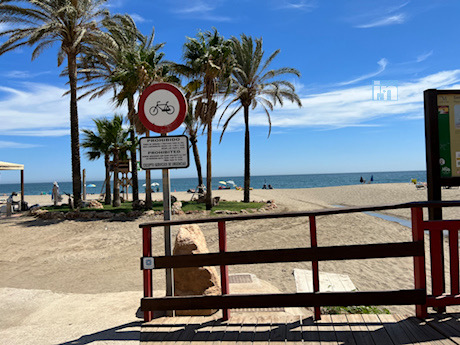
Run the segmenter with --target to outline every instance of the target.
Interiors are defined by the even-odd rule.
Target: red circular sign
[[[139,103],[138,112],[139,118],[146,128],[157,133],[168,133],[178,128],[184,122],[187,112],[187,103],[185,98],[181,91],[174,85],[167,83],[158,83],[148,86],[141,95]]]

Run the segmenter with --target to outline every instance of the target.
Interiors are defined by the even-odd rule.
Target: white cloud
[[[0,141],[0,149],[17,149],[32,148],[41,146],[42,145],[27,144],[18,142],[4,141]]]
[[[187,15],[187,18],[191,18],[190,16],[198,17],[201,20],[205,20],[217,22],[227,22],[232,21],[232,18],[225,16],[215,14],[215,10],[221,5],[222,1],[202,0],[196,0],[192,1],[188,0],[182,0],[180,1],[174,1],[174,7],[173,12],[182,15]]]
[[[28,71],[14,70],[1,74],[4,76],[8,78],[21,79],[27,79],[34,78],[38,76],[51,73],[50,71],[45,71],[36,73],[32,73]]]
[[[379,65],[379,69],[375,72],[367,74],[364,75],[346,82],[342,82],[337,84],[339,86],[343,86],[357,83],[357,82],[371,78],[378,75],[383,72],[388,64],[388,60],[384,58],[382,58],[376,63]]]
[[[286,0],[281,2],[281,3],[277,2],[277,8],[280,9],[288,9],[299,10],[310,11],[316,8],[318,5],[316,0]]]
[[[303,106],[299,109],[296,105],[288,103],[282,108],[278,107],[272,112],[271,117],[273,129],[280,128],[316,127],[322,129],[328,129],[363,126],[377,126],[376,119],[384,118],[415,119],[420,119],[424,117],[423,98],[423,91],[430,88],[447,89],[460,88],[460,70],[451,70],[437,73],[412,81],[400,83],[398,87],[398,101],[372,101],[372,85],[350,87],[302,97]],[[258,108],[250,113],[251,126],[268,126],[266,114]],[[228,131],[240,130],[244,125],[242,114],[238,114],[232,121]]]
[[[140,15],[136,13],[132,13],[134,14],[130,14],[131,17],[135,22],[142,23],[146,21],[147,20]]]
[[[385,26],[397,24],[403,24],[406,20],[407,19],[406,15],[402,13],[403,14],[398,14],[392,15],[372,21],[366,24],[358,25],[355,27],[360,28],[371,28]]]
[[[375,126],[380,125],[374,120],[382,118],[417,119],[423,118],[423,91],[430,88],[446,89],[453,88],[460,88],[460,70],[450,70],[436,73],[415,80],[398,83],[398,101],[372,101],[372,84],[361,86],[345,86],[331,91],[301,96],[303,107],[299,109],[296,105],[286,102],[284,108],[276,107],[271,115],[273,130],[283,128],[313,127],[323,129],[364,126]],[[44,84],[34,83],[22,83],[20,88],[16,88],[0,86],[0,124],[0,135],[35,136],[56,136],[69,135],[69,98],[61,96],[67,89]],[[93,124],[92,119],[101,116],[110,116],[115,113],[110,96],[90,101],[84,100],[79,101],[78,105],[80,128],[92,128]],[[250,116],[252,126],[268,126],[266,115],[261,108],[256,108]],[[238,114],[230,123],[228,131],[241,130],[244,126],[242,114]],[[125,114],[124,107],[116,111]],[[219,132],[225,120],[225,116],[219,127]],[[219,113],[216,117],[215,127],[220,116]],[[225,108],[221,106],[220,111]],[[230,108],[227,114],[231,113]]]
[[[70,115],[69,102],[69,96],[62,96],[66,89],[46,84],[25,82],[20,84],[21,88],[16,88],[0,86],[0,124],[0,134],[6,135],[49,136],[68,135],[70,126],[69,119]],[[93,118],[110,115],[114,113],[114,109],[109,95],[92,101],[85,99],[78,102],[78,109],[80,128],[90,125]],[[123,107],[119,110],[123,114]]]
[[[433,50],[431,50],[431,51],[424,53],[418,56],[417,55],[416,62],[418,63],[424,61],[433,54]]]

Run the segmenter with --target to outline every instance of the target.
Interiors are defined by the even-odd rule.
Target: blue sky
[[[238,36],[242,33],[255,37],[262,37],[266,56],[277,49],[282,49],[272,67],[295,67],[302,73],[301,79],[291,78],[303,103],[303,108],[288,104],[272,111],[272,135],[267,140],[268,126],[265,115],[259,108],[251,111],[251,171],[252,175],[425,170],[425,154],[423,112],[423,90],[430,88],[460,88],[460,46],[456,37],[460,2],[453,0],[381,1],[272,0],[262,1],[238,0],[180,0],[146,1],[111,0],[107,3],[112,13],[129,13],[146,36],[155,27],[155,42],[166,42],[164,51],[168,60],[181,61],[182,48],[187,36],[192,37],[200,30],[208,30],[215,26],[224,37]],[[64,95],[67,79],[58,77],[62,69],[57,67],[57,47],[52,47],[32,62],[30,49],[26,48],[0,56],[0,160],[25,164],[26,182],[71,181],[69,118],[69,99]],[[213,176],[243,176],[243,125],[242,114],[235,117],[219,145],[220,128],[216,120],[213,144]],[[92,101],[84,100],[79,103],[80,128],[92,128],[92,119],[117,113],[125,114],[125,108],[115,109],[109,96]],[[372,83],[376,81],[390,81],[398,87],[398,99],[391,101],[373,101]],[[88,179],[104,179],[103,161],[89,162],[82,151],[82,168],[86,168]],[[171,171],[171,177],[194,177],[196,173],[193,159],[189,168]],[[1,172],[0,183],[18,182],[18,172]],[[205,167],[205,135],[199,138],[200,153]],[[161,171],[152,171],[153,178],[160,178]],[[183,134],[181,128],[170,134]]]

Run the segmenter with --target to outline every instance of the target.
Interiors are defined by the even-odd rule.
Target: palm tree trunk
[[[191,135],[190,138],[190,139],[192,146],[194,157],[196,167],[197,171],[198,181],[198,186],[199,186],[203,185],[203,181],[202,170],[199,153],[197,143],[197,139],[195,135]]]
[[[249,106],[244,106],[244,110],[245,132],[245,146],[244,151],[245,149],[244,178],[244,202],[246,203],[250,202],[250,146],[249,123]]]
[[[118,150],[115,150],[114,155],[114,179],[113,200],[113,207],[117,207],[121,205],[120,197],[119,180],[119,175],[118,177],[119,172],[118,167],[119,159]]]
[[[111,193],[110,174],[110,166],[109,162],[110,158],[108,154],[107,153],[104,157],[105,161],[105,167],[106,171],[105,176],[105,200],[104,202],[106,205],[110,205],[111,203]]]
[[[72,177],[74,205],[75,209],[81,207],[81,177],[80,156],[79,133],[78,113],[77,106],[77,74],[76,53],[68,53],[68,70],[70,89],[70,121],[71,143],[71,151]]]
[[[211,211],[212,207],[212,177],[211,158],[212,136],[212,121],[208,124],[207,135],[207,171],[206,180],[207,178],[206,185],[207,190],[206,193],[206,209]]]
[[[133,202],[139,200],[139,187],[138,182],[137,159],[137,148],[133,147],[130,151],[131,157],[131,167],[132,169],[131,174],[133,198]],[[130,139],[133,145],[135,141],[135,134],[133,120],[133,116],[135,116],[134,101],[132,97],[128,97],[128,109],[130,116],[128,116],[130,123]]]

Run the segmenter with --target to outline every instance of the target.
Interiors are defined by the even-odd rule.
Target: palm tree
[[[84,136],[82,143],[82,147],[88,149],[87,156],[90,160],[94,160],[98,159],[102,156],[104,156],[105,172],[105,199],[104,201],[106,205],[111,205],[111,196],[110,173],[110,144],[107,140],[106,135],[106,130],[109,126],[109,120],[105,118],[101,119],[95,119],[93,120],[96,126],[96,133],[88,129],[82,129]]]
[[[233,70],[233,75],[232,98],[224,111],[233,105],[237,105],[235,110],[232,111],[223,126],[223,130],[220,139],[221,140],[224,133],[227,128],[229,123],[240,110],[243,109],[245,128],[245,142],[244,191],[244,202],[250,202],[250,144],[249,121],[249,108],[255,109],[259,105],[261,105],[267,116],[269,127],[268,137],[271,131],[271,122],[270,113],[278,102],[282,107],[285,99],[301,107],[301,101],[299,97],[295,92],[295,88],[293,84],[285,80],[280,80],[278,77],[288,74],[292,74],[300,78],[300,72],[293,68],[286,67],[273,70],[273,69],[268,70],[270,64],[279,53],[279,49],[272,53],[265,62],[262,62],[264,53],[261,38],[253,40],[252,38],[242,34],[240,41],[237,37],[232,37],[233,51],[235,62],[235,66]],[[221,115],[220,121],[224,114]]]
[[[116,15],[105,20],[104,25],[108,30],[110,39],[89,47],[82,60],[80,71],[86,83],[83,87],[91,89],[82,96],[92,94],[90,99],[101,96],[110,90],[114,90],[114,100],[119,107],[126,102],[128,107],[128,117],[130,124],[130,131],[131,141],[135,141],[135,131],[141,134],[149,132],[138,119],[134,98],[137,92],[141,93],[144,89],[154,81],[178,81],[169,72],[169,65],[162,61],[164,53],[158,52],[165,44],[153,44],[154,36],[154,30],[150,36],[145,36],[140,33],[131,17],[127,15]],[[138,200],[137,159],[134,149],[131,154],[133,185],[133,199]],[[149,174],[146,174],[147,183],[146,204],[151,206],[151,200]]]
[[[126,152],[132,148],[135,144],[128,140],[129,135],[129,131],[123,128],[123,115],[115,115],[113,119],[110,121],[105,134],[107,140],[110,144],[110,150],[113,157],[114,165],[114,178],[113,201],[113,206],[117,207],[121,205],[120,195],[119,180],[119,173],[118,166],[121,158],[126,156]]]
[[[184,121],[185,127],[186,125],[185,131],[190,140],[194,156],[195,163],[197,171],[198,182],[198,186],[203,186],[203,180],[201,163],[197,143],[198,132],[201,126],[200,120],[196,118],[193,109],[193,105],[189,103],[188,113]]]
[[[106,17],[103,23],[108,32],[108,39],[101,41],[96,44],[86,47],[79,64],[79,72],[85,84],[80,88],[91,89],[85,92],[81,97],[85,97],[91,95],[90,100],[101,96],[110,91],[114,91],[114,101],[120,106],[127,97],[128,113],[128,118],[130,122],[130,139],[133,143],[136,139],[134,124],[135,109],[134,104],[134,93],[128,97],[124,94],[124,98],[119,96],[118,92],[127,88],[126,84],[120,83],[113,80],[115,70],[123,63],[127,51],[135,49],[138,41],[144,38],[129,15],[117,15],[110,17]],[[138,173],[137,170],[137,153],[135,148],[130,152],[132,172],[131,170],[132,178],[133,202],[139,199]]]
[[[32,1],[19,0],[15,1],[1,1],[0,6],[0,22],[13,25],[13,27],[0,32],[0,37],[9,37],[6,41],[0,45],[0,55],[26,45],[35,47],[32,53],[32,59],[36,58],[42,51],[56,42],[60,43],[57,62],[59,67],[67,58],[67,69],[70,87],[70,118],[72,165],[72,175],[74,203],[78,208],[81,204],[81,183],[77,97],[77,57],[84,46],[103,40],[104,33],[100,29],[99,20],[108,15],[108,11],[101,9],[101,5],[107,0],[38,0]]]
[[[186,117],[184,121],[185,127],[185,134],[189,137],[193,152],[194,156],[195,163],[197,171],[198,182],[198,186],[203,186],[203,180],[201,163],[197,144],[198,138],[198,132],[202,126],[200,118],[196,110],[197,105],[191,100],[196,97],[200,87],[200,82],[189,82],[185,87],[186,92],[185,97],[188,103],[188,112]]]
[[[196,38],[187,38],[187,42],[184,45],[184,55],[185,65],[177,65],[176,69],[182,74],[200,82],[202,86],[202,93],[197,97],[196,114],[200,119],[207,133],[207,155],[206,184],[207,188],[206,199],[206,207],[208,210],[212,208],[212,171],[211,158],[212,136],[212,123],[216,113],[217,105],[215,98],[222,90],[230,75],[232,66],[231,42],[223,38],[214,27],[213,31],[199,32]]]

